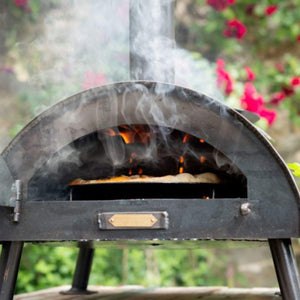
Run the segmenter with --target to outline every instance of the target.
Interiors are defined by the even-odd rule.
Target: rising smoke
[[[36,113],[66,97],[79,91],[88,86],[85,81],[87,73],[97,74],[101,73],[106,79],[105,83],[130,80],[130,76],[134,79],[149,79],[157,81],[174,83],[199,90],[206,94],[219,98],[211,66],[206,61],[198,61],[187,51],[177,48],[173,34],[168,22],[172,22],[171,11],[167,10],[172,0],[157,1],[125,1],[116,0],[106,1],[90,0],[82,2],[68,0],[55,3],[55,7],[43,13],[40,30],[35,32],[28,43],[20,43],[15,46],[29,56],[24,71],[28,89],[39,94],[42,90],[43,100],[38,103],[35,108]],[[153,130],[159,130],[166,144],[171,133],[170,128],[176,128],[179,122],[177,104],[164,96],[172,91],[173,87],[169,85],[157,84],[155,88],[155,101],[153,101],[153,93],[144,90],[135,109],[135,115],[141,116],[146,123],[157,125]],[[124,161],[121,144],[112,144],[111,138],[103,142],[105,151],[114,165],[119,167]],[[145,156],[152,158],[158,145],[151,142]],[[107,113],[100,108],[95,111],[97,121],[108,117]],[[76,155],[63,155],[62,159],[74,159],[74,164],[81,165],[78,155],[75,150]],[[110,109],[118,111],[118,104],[115,100],[115,95],[111,92]],[[53,171],[59,168],[59,160],[55,159],[53,166],[47,165]],[[128,119],[128,114],[122,112],[123,117],[127,124],[132,124],[132,120]],[[104,83],[96,80],[90,81],[90,87]],[[117,123],[117,118],[107,121],[107,127]],[[41,58],[38,64],[34,63],[36,57],[31,53],[38,53]],[[76,115],[64,122],[76,122]],[[146,89],[143,85],[136,84],[136,89]],[[129,20],[130,13],[135,14],[130,25]],[[138,59],[133,60],[128,53],[131,46],[131,54]],[[130,101],[124,92],[123,101]],[[130,75],[129,64],[133,67]],[[166,108],[163,113],[161,107]],[[93,94],[92,89],[89,93]]]

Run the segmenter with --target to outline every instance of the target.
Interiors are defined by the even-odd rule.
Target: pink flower
[[[291,86],[284,85],[283,87],[282,85],[282,90],[286,96],[289,96],[294,94],[294,88]]]
[[[101,73],[87,72],[85,75],[85,80],[82,86],[84,88],[82,89],[87,89],[100,85],[106,84],[108,81],[106,76],[104,75],[106,74]]]
[[[297,37],[297,41],[300,42],[300,33]]]
[[[24,11],[28,13],[32,12],[31,11],[31,9],[28,5],[30,1],[31,0],[14,0],[15,5],[20,6],[18,7],[23,8]]]
[[[270,103],[276,105],[277,105],[282,101],[284,100],[286,96],[284,92],[277,92],[272,95],[271,96]]]
[[[247,77],[248,81],[251,81],[255,80],[255,74],[251,69],[251,68],[246,66],[245,68],[244,68],[247,74]]]
[[[256,113],[262,117],[262,118],[266,119],[269,125],[273,124],[275,120],[277,115],[276,111],[266,109],[264,105],[264,100],[263,96],[258,93],[257,92],[255,87],[251,82],[247,82],[245,85],[244,92],[244,96],[241,100],[241,104],[243,108],[252,112]]]
[[[223,32],[223,35],[226,37],[231,38],[235,38],[239,40],[243,39],[243,38],[246,33],[247,29],[245,25],[238,20],[236,19],[234,19],[227,22],[226,27]]]
[[[217,85],[218,87],[223,89],[226,95],[230,95],[233,90],[233,80],[230,75],[228,71],[225,70],[225,62],[221,59],[217,59]]]
[[[244,96],[241,100],[241,104],[243,108],[252,112],[257,113],[259,114],[264,104],[264,100],[262,96],[263,95],[258,94],[255,87],[252,83],[248,82],[245,85],[244,92]]]
[[[277,5],[269,5],[271,6],[267,6],[265,10],[265,14],[267,15],[271,15],[274,14],[277,10],[278,9]]]
[[[284,71],[284,66],[280,63],[275,63],[275,67],[278,72],[283,73]]]
[[[224,68],[226,64],[225,61],[221,59],[217,59],[217,64],[218,68]]]
[[[259,114],[262,118],[266,119],[269,125],[272,125],[274,122],[277,116],[277,112],[274,110],[269,110],[265,108],[263,108],[259,113]]]
[[[232,5],[235,3],[235,0],[206,0],[206,3],[212,7],[217,11],[219,11],[223,10],[227,8],[227,6]]]
[[[1,66],[0,64],[0,71],[6,73],[10,74],[14,74],[14,69],[12,67],[8,66]]]
[[[8,73],[13,74],[14,72],[13,68],[11,67],[5,67],[4,70],[7,74]]]
[[[294,76],[291,80],[291,85],[294,87],[300,85],[300,77]]]
[[[22,7],[26,7],[30,0],[14,0],[15,5]]]
[[[250,4],[249,6],[248,4],[245,10],[247,15],[253,15],[254,10],[255,8],[255,4]]]

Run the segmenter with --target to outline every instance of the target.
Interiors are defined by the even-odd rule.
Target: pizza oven
[[[12,299],[23,242],[72,242],[81,248],[70,293],[85,293],[93,255],[93,249],[100,244],[130,244],[152,246],[187,243],[196,244],[201,240],[254,240],[269,242],[282,294],[284,299],[299,299],[299,279],[290,239],[299,237],[299,192],[293,179],[285,164],[268,140],[243,114],[201,93],[176,85],[146,80],[111,84],[84,91],[58,103],[31,121],[12,141],[2,153],[0,163],[0,185],[1,191],[0,208],[0,239],[2,246],[0,273],[1,299]]]
[[[14,208],[4,207],[0,210],[1,241],[14,245],[24,242],[74,241],[88,245],[91,250],[98,241],[112,241],[119,243],[135,241],[145,244],[163,244],[169,242],[230,239],[239,240],[269,240],[274,252],[282,251],[277,244],[299,236],[299,194],[292,177],[282,160],[266,138],[241,114],[220,102],[198,93],[175,85],[141,81],[119,83],[100,87],[77,94],[57,104],[36,118],[19,133],[2,154],[2,163],[7,171],[1,173],[1,182],[15,182],[12,197],[8,197],[3,184],[3,206],[14,206]]]

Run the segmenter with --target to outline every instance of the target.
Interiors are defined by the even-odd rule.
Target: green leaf
[[[300,177],[300,163],[288,163],[287,165],[292,171],[295,176]]]

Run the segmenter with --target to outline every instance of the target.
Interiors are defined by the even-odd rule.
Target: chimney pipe
[[[130,76],[131,80],[150,80],[169,83],[174,83],[174,62],[173,58],[174,40],[174,7],[173,0],[131,0],[130,5]]]

